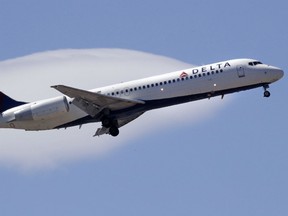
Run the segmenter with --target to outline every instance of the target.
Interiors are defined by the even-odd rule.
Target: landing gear
[[[114,137],[115,137],[119,135],[119,130],[117,126],[118,124],[117,120],[113,120],[108,118],[103,118],[102,121],[102,126],[108,129],[109,129],[109,134]]]
[[[270,92],[266,90],[265,92],[264,90],[264,97],[270,97],[271,93]]]
[[[269,87],[268,83],[267,85],[265,85],[263,86],[264,90],[264,97],[270,97],[271,93],[267,90]]]
[[[103,127],[107,127],[107,128],[111,126],[111,120],[108,118],[103,118],[102,121],[102,125]]]
[[[115,137],[119,135],[119,130],[116,126],[112,126],[111,128],[110,126],[109,132],[111,136]]]

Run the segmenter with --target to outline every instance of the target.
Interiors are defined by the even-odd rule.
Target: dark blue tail
[[[16,101],[4,94],[5,93],[0,92],[0,113],[1,113],[11,108],[21,105],[25,104],[25,102],[22,102]]]

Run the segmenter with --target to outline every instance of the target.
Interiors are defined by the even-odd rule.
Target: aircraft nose
[[[281,79],[284,75],[284,71],[282,69],[278,68],[275,67],[274,69],[275,77],[277,80]]]
[[[272,81],[276,81],[280,79],[284,76],[284,71],[282,69],[275,67],[270,67],[270,73],[274,80]]]

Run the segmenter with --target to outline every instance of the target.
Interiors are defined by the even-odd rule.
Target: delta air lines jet
[[[235,59],[192,68],[147,78],[99,88],[88,91],[63,85],[56,85],[51,87],[64,94],[58,97],[28,103],[24,102],[16,101],[0,92],[0,128],[9,128],[29,130],[44,130],[64,128],[95,122],[102,122],[102,127],[97,130],[94,136],[99,136],[105,134],[109,134],[116,137],[119,133],[119,128],[134,120],[144,113],[151,110],[178,104],[219,96],[223,97],[227,94],[260,87],[264,88],[264,97],[270,97],[269,85],[283,77],[284,73],[281,69],[250,59]]]

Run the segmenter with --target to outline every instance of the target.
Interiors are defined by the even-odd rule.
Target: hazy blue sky
[[[7,215],[129,215],[217,215],[222,216],[229,215],[276,215],[283,216],[288,214],[288,175],[287,100],[287,76],[285,78],[271,86],[271,98],[263,98],[263,89],[258,89],[228,96],[232,100],[215,114],[193,125],[189,121],[179,124],[171,120],[171,126],[157,129],[149,134],[132,139],[128,144],[99,159],[88,158],[65,164],[51,170],[40,170],[26,173],[9,166],[0,166],[0,215]],[[70,1],[53,0],[45,1],[0,0],[0,61],[42,51],[71,48],[118,48],[138,50],[170,57],[192,64],[199,65],[232,58],[251,57],[281,68],[287,71],[288,38],[287,17],[288,5],[287,1],[243,1],[234,2],[226,0],[212,1],[205,0],[151,1],[102,1],[92,0]],[[189,115],[186,108],[179,106],[171,115]],[[25,81],[29,86],[33,86],[33,79],[29,77]],[[0,130],[0,137],[8,131]],[[120,81],[111,79],[111,84]],[[184,106],[193,107],[193,102]],[[20,149],[26,148],[24,143]]]

